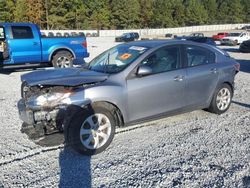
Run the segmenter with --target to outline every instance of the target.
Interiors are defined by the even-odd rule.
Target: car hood
[[[52,69],[48,70],[36,71],[22,75],[21,77],[21,81],[26,83],[30,86],[40,85],[45,86],[76,86],[84,84],[90,84],[103,81],[107,79],[108,75],[106,74],[88,70],[84,69],[74,68],[69,68],[61,69],[57,68],[59,69]]]

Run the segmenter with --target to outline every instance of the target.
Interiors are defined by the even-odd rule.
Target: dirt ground
[[[221,116],[200,110],[122,129],[118,129],[115,137],[109,148],[102,153],[91,157],[82,156],[70,150],[55,142],[55,140],[64,140],[60,135],[47,140],[36,142],[20,131],[22,123],[18,116],[16,103],[20,98],[20,76],[30,70],[24,70],[0,73],[0,173],[0,187],[118,187],[250,187],[250,54],[244,54],[239,52],[237,47],[222,47],[241,63],[241,71],[236,77],[236,90],[230,110]],[[115,45],[113,37],[108,38],[88,38],[88,47],[91,55],[88,61],[106,49]]]

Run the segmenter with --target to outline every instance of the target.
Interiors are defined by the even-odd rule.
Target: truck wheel
[[[93,107],[89,107],[88,109],[81,109],[76,112],[72,117],[69,123],[69,127],[66,131],[65,137],[67,135],[66,144],[72,147],[76,151],[81,154],[86,155],[92,155],[97,154],[105,150],[110,144],[113,139],[115,132],[115,119],[110,110],[105,107],[101,106],[97,106]]]
[[[208,107],[208,111],[209,111],[216,114],[221,114],[225,112],[229,109],[231,102],[233,94],[232,88],[227,84],[222,84],[215,92],[209,108]]]
[[[52,60],[52,63],[53,67],[58,68],[65,68],[72,67],[73,65],[73,58],[72,54],[68,51],[64,50],[63,50],[56,52],[57,53],[53,56]]]

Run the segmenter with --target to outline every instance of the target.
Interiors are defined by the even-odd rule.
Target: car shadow
[[[240,63],[240,71],[248,73],[250,73],[250,60],[248,60],[236,59],[236,61]]]
[[[72,150],[66,147],[61,151],[59,155],[60,175],[59,187],[62,188],[66,187],[83,188],[87,188],[91,187],[92,182],[91,175],[91,157],[89,156],[84,156],[76,153]]]
[[[15,68],[11,68],[9,69],[0,69],[0,74],[11,75],[9,74],[20,72],[33,71],[36,69],[34,68],[24,68],[26,69],[22,68],[17,68],[13,69]]]
[[[250,104],[243,103],[235,101],[232,101],[232,103],[233,103],[240,106],[247,108],[250,108]]]
[[[57,149],[60,148],[64,148],[60,151],[59,158],[60,174],[59,187],[62,188],[68,187],[81,188],[86,188],[91,187],[91,157],[89,156],[84,156],[77,153],[71,149],[67,146],[63,145],[65,138],[64,140],[64,135],[59,133],[52,134],[41,137],[40,133],[36,130],[32,128],[24,123],[22,125],[21,132],[26,134],[30,140],[34,142],[36,144],[42,147],[52,147],[52,150],[55,145]]]

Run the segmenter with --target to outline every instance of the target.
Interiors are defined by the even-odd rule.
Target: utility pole
[[[45,0],[45,4],[46,14],[46,26],[47,30],[49,30],[49,26],[48,21],[49,23],[48,12],[48,0]]]

